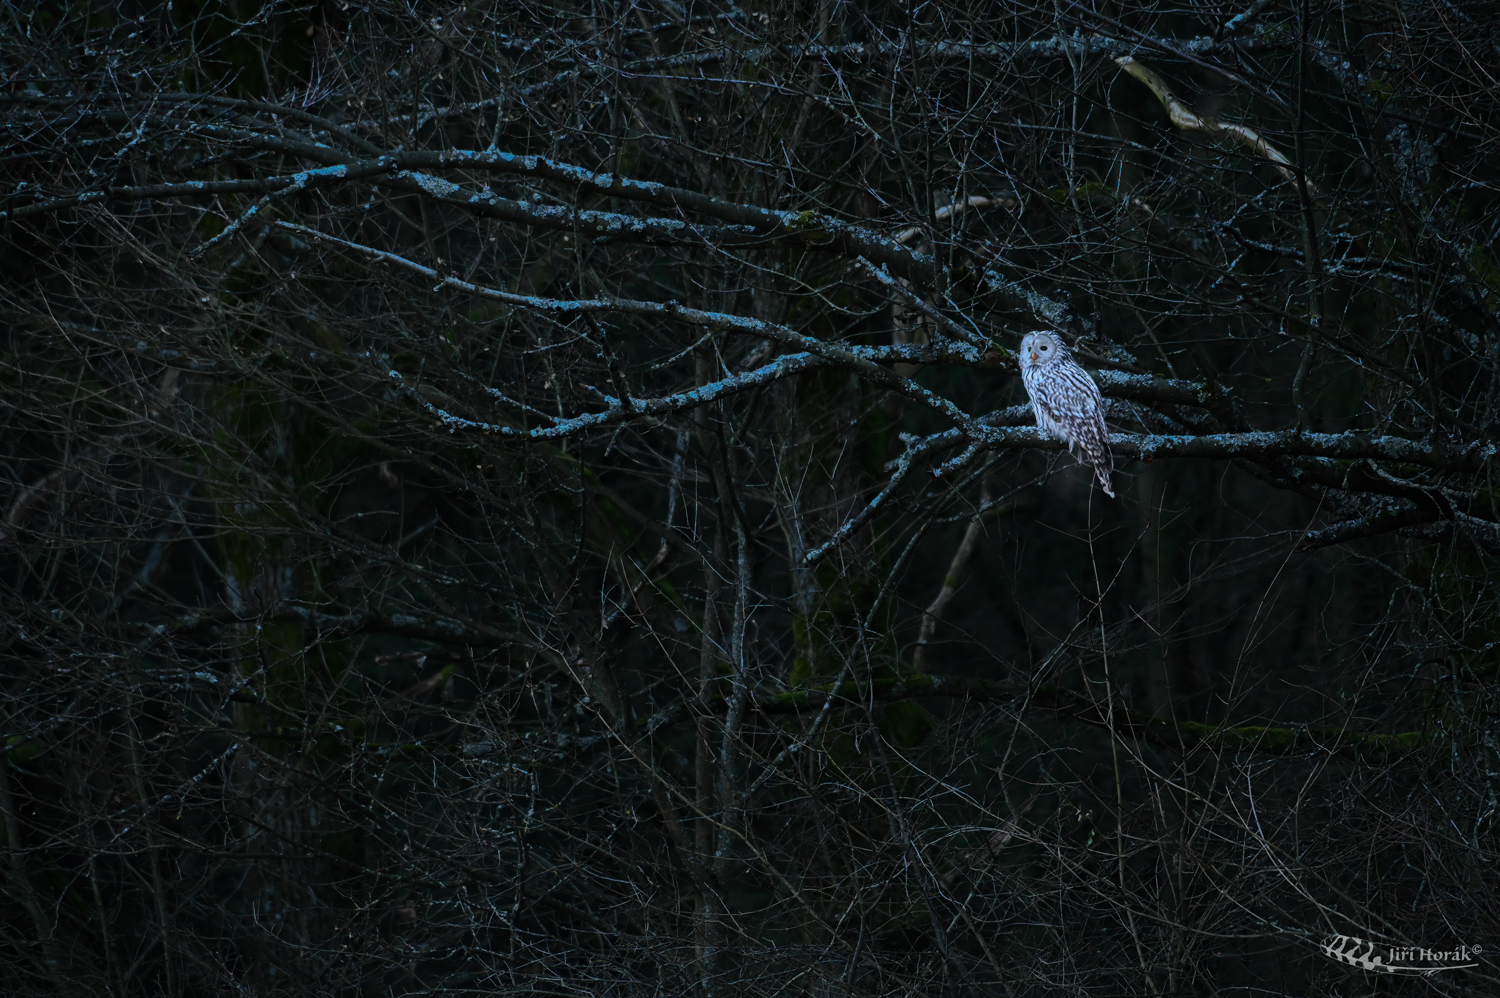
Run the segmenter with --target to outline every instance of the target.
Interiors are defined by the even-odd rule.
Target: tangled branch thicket
[[[3,6],[1,549],[0,954],[7,992],[40,995],[1280,995],[1497,993],[1492,958],[1430,979],[1372,977],[1319,953],[1328,934],[1443,949],[1500,942],[1496,877],[1500,365],[1500,154],[1493,8],[1460,0],[1164,5],[682,0],[609,4],[178,1]],[[1013,349],[1034,328],[1060,332],[1104,389],[1118,471],[1113,502],[1031,424]]]

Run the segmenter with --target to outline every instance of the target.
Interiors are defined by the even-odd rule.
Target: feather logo
[[[1378,953],[1374,943],[1358,937],[1334,934],[1323,940],[1319,948],[1329,958],[1369,972],[1431,975],[1442,970],[1460,969],[1478,966],[1473,957],[1482,951],[1480,946],[1460,946],[1453,950],[1437,951],[1422,947],[1387,948]]]

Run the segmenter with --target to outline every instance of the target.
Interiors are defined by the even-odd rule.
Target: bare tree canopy
[[[1465,0],[1254,0],[1248,7],[883,1],[398,4],[393,0],[125,0],[0,6],[0,607],[0,991],[28,995],[1114,996],[1497,993],[1500,656],[1500,42],[1492,6]],[[1102,391],[1115,497],[1038,425],[1017,366],[1021,337],[1044,329]],[[1368,945],[1479,954],[1427,978],[1370,971]]]

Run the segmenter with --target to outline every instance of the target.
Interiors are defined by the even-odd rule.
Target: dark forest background
[[[1496,994],[1500,501],[1500,37],[1492,4],[1444,0],[1150,4],[957,0],[473,0],[467,3],[127,1],[0,6],[0,991],[20,995],[1237,995]],[[1118,469],[1115,500],[1031,425],[1013,350],[1035,328],[1061,333],[1104,388]],[[1476,966],[1423,978],[1370,972],[1319,949],[1336,934],[1386,946],[1481,947]]]

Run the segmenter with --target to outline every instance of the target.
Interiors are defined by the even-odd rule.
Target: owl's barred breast
[[[1038,426],[1051,438],[1067,443],[1071,441],[1065,425],[1054,418],[1042,370],[1039,366],[1026,366],[1022,371],[1023,379]]]

